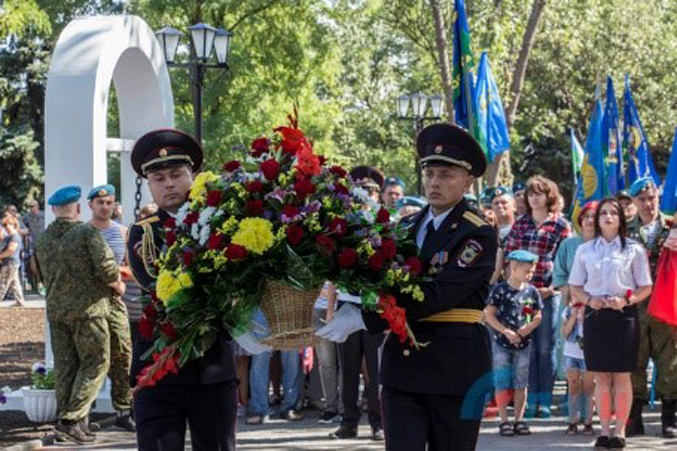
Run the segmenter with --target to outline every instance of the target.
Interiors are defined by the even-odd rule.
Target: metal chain
[[[141,190],[142,183],[143,181],[141,177],[137,175],[136,182],[135,203],[135,207],[134,211],[135,221],[139,221],[140,211],[141,206],[140,205],[142,197]]]

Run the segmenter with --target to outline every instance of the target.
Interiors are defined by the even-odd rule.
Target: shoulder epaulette
[[[488,224],[481,218],[481,217],[474,213],[470,211],[467,211],[463,213],[463,218],[474,224],[474,225],[478,227],[483,226]]]
[[[135,223],[135,225],[137,225],[142,226],[146,224],[151,224],[160,221],[160,220],[159,216],[155,215],[149,217]]]

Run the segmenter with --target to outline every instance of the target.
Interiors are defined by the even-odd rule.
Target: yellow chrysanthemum
[[[241,221],[238,230],[232,238],[232,243],[242,246],[248,251],[258,255],[262,255],[266,251],[272,247],[274,243],[273,227],[271,222],[265,219],[259,218],[246,218]]]
[[[171,298],[173,296],[184,288],[189,288],[193,286],[192,279],[188,273],[180,272],[177,277],[172,271],[162,270],[157,280],[156,293],[158,298],[166,305]]]
[[[221,178],[218,175],[210,171],[206,171],[199,174],[195,179],[191,187],[190,194],[190,198],[195,199],[199,198],[205,195],[207,191],[206,187],[207,183],[212,183],[217,181]]]

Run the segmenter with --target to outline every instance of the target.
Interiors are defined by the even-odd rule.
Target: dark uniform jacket
[[[489,339],[485,326],[479,323],[437,322],[418,321],[437,313],[458,308],[483,311],[489,290],[489,281],[494,269],[497,250],[497,238],[494,229],[486,223],[462,200],[449,214],[433,236],[432,242],[419,251],[424,274],[432,275],[432,280],[421,285],[426,298],[423,302],[406,301],[407,318],[418,341],[428,342],[427,346],[417,349],[401,344],[396,336],[390,334],[384,346],[381,368],[381,381],[384,386],[404,391],[417,393],[465,396],[473,385],[483,376],[489,376],[491,369]],[[376,313],[364,312],[363,316],[368,329],[372,332],[382,331],[388,326]],[[410,238],[416,238],[419,228],[428,214],[429,206],[411,218]]]
[[[180,370],[178,375],[168,374],[159,383],[172,384],[210,384],[229,381],[237,379],[233,345],[230,335],[224,334],[216,342],[205,354],[202,358],[189,362]],[[153,262],[148,261],[144,265],[142,247],[143,234],[152,232],[157,256],[159,256],[165,245],[164,234],[162,223],[171,216],[165,211],[160,209],[157,214],[135,224],[130,228],[128,244],[128,253],[131,267],[136,279],[145,290],[149,289],[151,284],[155,282],[155,277],[147,271],[147,267],[152,268]],[[141,361],[141,356],[152,346],[152,342],[139,337],[134,344],[131,376],[132,384],[135,384],[137,376],[148,363]],[[144,230],[144,224],[148,231]]]

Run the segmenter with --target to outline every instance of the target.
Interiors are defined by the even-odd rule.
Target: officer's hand
[[[609,297],[607,301],[607,304],[609,308],[616,310],[622,310],[626,305],[625,299],[617,296],[613,296],[615,297]]]
[[[316,331],[316,335],[335,342],[342,343],[346,341],[349,335],[357,331],[366,329],[360,309],[351,303],[347,303],[336,311],[332,320]]]
[[[605,307],[606,304],[605,301],[597,297],[593,297],[589,302],[589,304],[588,304],[591,308],[595,310],[599,310]]]
[[[515,345],[520,343],[522,340],[520,336],[515,331],[508,329],[506,329],[504,333],[504,334],[508,339],[510,343]]]

